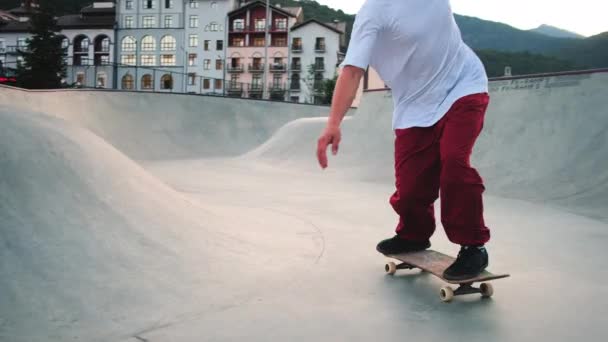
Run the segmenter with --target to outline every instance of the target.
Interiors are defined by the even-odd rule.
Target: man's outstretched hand
[[[327,153],[327,149],[328,145],[332,145],[332,152],[335,156],[338,152],[341,139],[341,131],[339,125],[334,125],[328,124],[322,133],[318,140],[317,151],[317,157],[319,164],[323,169],[327,168],[328,164]]]

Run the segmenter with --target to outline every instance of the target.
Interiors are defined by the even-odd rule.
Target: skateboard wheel
[[[396,273],[397,269],[397,267],[395,263],[393,262],[388,262],[385,266],[385,270],[387,274],[392,275],[393,275]]]
[[[493,287],[490,283],[481,283],[480,285],[480,289],[482,297],[487,298],[491,297],[492,296],[494,292]]]
[[[453,299],[454,295],[454,292],[452,288],[448,286],[447,286],[440,288],[440,297],[443,302],[449,302]]]

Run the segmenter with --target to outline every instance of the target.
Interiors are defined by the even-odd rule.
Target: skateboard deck
[[[509,274],[494,274],[486,270],[478,276],[470,279],[456,281],[448,280],[443,277],[443,273],[455,260],[455,258],[439,252],[431,250],[420,251],[420,252],[386,255],[387,257],[401,261],[398,265],[393,262],[388,262],[385,267],[385,271],[390,275],[394,275],[398,269],[412,269],[417,268],[430,273],[436,276],[447,283],[459,285],[458,289],[454,290],[449,286],[445,286],[440,289],[440,297],[444,302],[448,302],[452,300],[454,296],[468,294],[479,293],[484,297],[490,297],[494,294],[492,285],[485,282],[509,277]],[[473,287],[473,283],[481,283],[479,288]]]

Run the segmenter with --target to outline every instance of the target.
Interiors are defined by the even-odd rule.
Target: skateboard
[[[443,277],[443,273],[455,260],[455,258],[433,250],[427,250],[418,252],[390,255],[386,255],[387,257],[401,261],[398,265],[389,260],[385,266],[386,273],[393,276],[397,270],[408,269],[408,270],[417,268],[423,271],[428,272],[436,276],[442,280],[450,284],[458,285],[459,287],[455,290],[449,286],[445,286],[440,289],[440,297],[443,302],[450,302],[456,296],[479,293],[484,298],[488,298],[492,296],[494,292],[492,285],[488,281],[505,278],[511,276],[508,274],[495,274],[485,271],[478,276],[467,280],[453,281],[448,280]],[[474,283],[481,283],[478,288],[473,286]]]

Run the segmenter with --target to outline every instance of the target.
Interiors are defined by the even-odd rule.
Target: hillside
[[[584,39],[585,37],[579,34],[572,32],[556,27],[544,24],[536,28],[528,31],[542,34],[553,37],[561,38],[565,38]]]
[[[553,37],[539,32],[520,30],[505,24],[456,14],[456,20],[462,32],[464,41],[476,51],[487,51],[480,54],[486,64],[491,62],[485,59],[492,55],[493,61],[505,61],[512,65],[518,64],[526,60],[533,64],[527,66],[521,65],[520,70],[530,70],[536,72],[561,71],[564,66],[572,69],[601,68],[608,67],[608,33],[603,34],[583,39]],[[336,10],[312,0],[273,0],[272,3],[284,6],[301,6],[304,10],[305,19],[317,19],[324,22],[330,22],[334,20],[347,22],[347,42],[350,37],[350,33],[355,16]],[[58,7],[59,13],[76,13],[78,9],[91,2],[91,0],[52,0]],[[3,0],[0,8],[8,9],[18,6],[21,0]],[[533,55],[543,55],[550,58],[529,57]],[[505,53],[498,59],[499,52]],[[487,68],[494,70],[494,65]],[[516,68],[514,72],[521,74]],[[530,52],[526,56],[523,52]],[[486,53],[491,50],[491,54]]]

